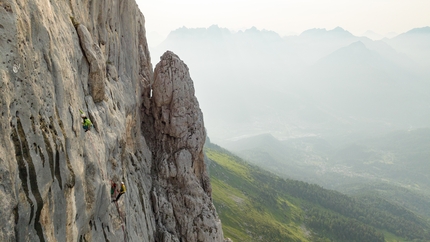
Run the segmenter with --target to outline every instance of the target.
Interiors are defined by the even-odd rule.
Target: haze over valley
[[[430,175],[430,61],[430,27],[415,28],[391,38],[378,40],[357,36],[340,27],[332,29],[309,29],[296,36],[282,36],[273,31],[261,30],[254,27],[241,31],[233,31],[214,25],[207,28],[180,28],[172,31],[161,44],[151,49],[154,59],[167,49],[179,54],[191,69],[190,73],[195,83],[197,97],[204,112],[205,125],[211,142],[221,145],[248,161],[282,177],[310,182],[354,196],[369,194],[399,205],[424,217],[429,221]]]
[[[426,62],[430,57],[430,27],[414,29],[390,39],[375,41],[365,37],[358,37],[339,27],[331,30],[319,29],[310,29],[297,36],[282,37],[275,32],[253,28],[243,31],[235,32],[213,25],[208,28],[190,29],[184,27],[171,32],[165,41],[158,46],[151,49],[154,61],[167,49],[179,54],[192,69],[191,73],[196,87],[196,92],[205,114],[205,122],[209,135],[214,142],[222,144],[245,137],[268,133],[281,140],[299,137],[314,136],[326,139],[338,139],[347,136],[381,133],[427,127],[430,120],[429,106],[430,96],[429,92],[430,62]]]

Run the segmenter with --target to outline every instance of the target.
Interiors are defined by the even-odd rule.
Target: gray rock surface
[[[195,97],[193,85],[186,66],[173,53],[167,52],[153,74],[144,28],[145,21],[134,0],[114,0],[88,1],[0,0],[0,217],[0,241],[223,241],[221,225],[212,203],[210,185],[203,161],[202,149],[205,138],[202,114]],[[115,203],[111,202],[111,183],[124,181],[128,191]],[[88,132],[83,131],[79,109],[84,110],[95,126]]]
[[[86,27],[82,24],[76,24],[75,26],[80,40],[81,46],[89,64],[89,77],[88,81],[90,88],[90,92],[94,102],[99,102],[103,100],[105,96],[105,86],[104,84],[106,76],[106,65],[105,60],[100,48],[93,40],[90,33]]]
[[[149,146],[155,151],[153,159],[156,178],[153,186],[156,193],[152,193],[152,202],[156,208],[155,213],[158,241],[223,241],[221,224],[211,200],[211,188],[203,157],[203,147],[206,137],[203,121],[203,116],[197,100],[194,95],[194,86],[189,74],[188,67],[174,54],[168,51],[162,57],[154,72],[153,94],[149,111],[153,118],[148,121],[144,120],[144,126],[150,126],[154,127],[153,131],[148,130],[146,137],[151,137]]]

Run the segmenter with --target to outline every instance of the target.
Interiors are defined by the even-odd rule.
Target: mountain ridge
[[[306,38],[300,35],[283,38],[269,31],[254,29],[229,33],[225,38],[208,41],[196,37],[191,41],[180,41],[170,45],[166,43],[150,51],[156,53],[163,49],[171,49],[177,51],[188,62],[195,67],[193,72],[202,82],[196,81],[197,95],[201,95],[200,102],[205,111],[205,118],[210,136],[219,143],[238,137],[261,133],[270,133],[282,139],[298,136],[315,135],[324,135],[355,130],[361,132],[368,127],[372,129],[369,133],[376,131],[382,132],[411,127],[420,127],[426,123],[425,106],[430,97],[424,91],[428,85],[428,69],[421,67],[422,63],[411,54],[416,52],[406,52],[396,48],[388,41],[373,41],[367,38],[354,36],[342,28],[331,30],[320,29],[308,31],[317,34],[309,34]],[[225,93],[223,99],[214,95],[215,91]],[[381,99],[374,106],[368,102]],[[360,42],[364,44],[354,52],[353,47],[358,47]],[[341,37],[337,38],[335,33],[341,33]],[[339,81],[343,86],[334,86]],[[414,46],[410,41],[406,46]],[[378,118],[371,118],[374,113]],[[397,111],[393,106],[400,107]],[[244,33],[251,32],[252,36]],[[371,85],[366,89],[365,84]],[[237,101],[237,105],[230,104]],[[333,103],[338,107],[331,107]],[[205,30],[200,28],[197,32]],[[342,33],[347,33],[344,38]],[[329,58],[333,58],[330,64]]]

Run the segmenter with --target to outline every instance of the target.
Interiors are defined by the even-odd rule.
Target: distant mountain
[[[430,26],[426,26],[426,27],[419,28],[415,28],[405,33],[400,35],[399,38],[401,38],[406,36],[417,35],[415,34],[422,35],[429,35],[430,33]]]
[[[351,132],[360,133],[382,132],[428,125],[430,118],[427,105],[430,101],[427,69],[419,67],[419,62],[410,55],[399,51],[386,41],[374,41],[365,37],[358,37],[339,27],[332,30],[318,29],[307,30],[298,36],[280,37],[276,32],[251,28],[244,31],[233,32],[215,25],[208,28],[190,29],[184,27],[171,32],[167,39],[160,45],[150,50],[153,56],[161,55],[167,49],[176,52],[192,69],[191,76],[194,80],[196,93],[204,111],[205,122],[209,135],[219,143],[231,139],[258,134],[269,133],[281,139],[301,136],[324,135],[336,136]]]
[[[300,36],[300,37],[309,38],[331,39],[334,38],[348,38],[355,37],[354,35],[340,27],[337,27],[332,30],[320,29],[316,28],[304,31]]]
[[[308,64],[313,64],[320,59],[325,56],[340,48],[347,46],[352,43],[364,39],[353,35],[349,32],[339,27],[332,30],[320,29],[312,29],[305,31],[298,36],[292,36],[284,38],[288,45],[294,46],[294,51],[295,49],[297,55]]]
[[[261,132],[253,126],[257,123],[263,123],[272,120],[273,115],[277,115],[282,105],[295,102],[293,95],[284,95],[290,91],[281,90],[278,84],[303,70],[304,64],[293,52],[292,48],[275,32],[253,28],[247,30],[234,33],[216,26],[212,26],[206,29],[193,29],[183,28],[173,31],[165,41],[158,47],[150,49],[153,56],[161,55],[166,49],[172,50],[180,56],[189,66],[193,66],[191,75],[194,81],[197,95],[201,105],[205,112],[205,122],[209,132],[217,133],[214,137],[234,137],[250,132]],[[275,104],[276,108],[267,109],[268,101]]]
[[[390,39],[395,37],[399,34],[395,32],[394,32],[390,32],[385,34],[385,38],[386,38]]]
[[[315,101],[322,108],[339,115],[350,124],[360,129],[373,127],[384,128],[382,123],[394,121],[399,125],[419,127],[426,124],[430,117],[423,118],[422,113],[416,112],[415,108],[425,110],[427,104],[421,100],[430,100],[430,95],[422,90],[424,85],[420,76],[410,71],[407,67],[399,65],[393,59],[389,59],[375,51],[369,49],[363,42],[359,41],[339,49],[321,59],[303,74],[304,79],[302,83]]]
[[[370,39],[375,41],[376,40],[382,40],[386,38],[389,39],[396,37],[398,34],[394,32],[385,33],[385,34],[376,33],[370,30],[367,31],[360,36],[366,37]]]
[[[384,36],[374,32],[370,30],[367,31],[361,35],[364,37],[366,37],[373,40],[380,40],[384,38]]]
[[[384,39],[384,41],[396,49],[400,52],[406,54],[416,61],[419,65],[428,69],[430,66],[430,28],[428,25],[427,27],[417,28],[411,30],[405,33],[399,35],[391,39]]]
[[[281,178],[251,165],[218,146],[206,143],[205,153],[211,180],[213,201],[222,222],[224,235],[231,238],[236,242],[245,241],[376,241],[425,241],[430,239],[430,224],[419,216],[398,205],[371,194],[357,196],[353,198],[334,191],[324,189],[319,186],[303,182]]]
[[[263,70],[270,67],[274,63],[285,63],[292,67],[297,65],[298,60],[293,57],[292,52],[291,48],[286,45],[281,37],[273,31],[259,30],[254,27],[246,30],[233,33],[226,29],[214,25],[207,28],[188,29],[184,27],[171,32],[165,41],[158,46],[152,49],[155,56],[160,55],[167,49],[174,51],[190,65],[201,68],[210,67],[216,67],[228,70],[235,68],[239,71],[246,70],[250,68],[259,68]],[[241,62],[242,66],[234,65],[237,62]],[[204,63],[201,58],[204,58]]]

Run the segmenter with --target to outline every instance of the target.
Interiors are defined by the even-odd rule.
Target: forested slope
[[[224,234],[236,241],[393,241],[397,240],[416,241],[430,241],[430,225],[423,219],[402,207],[372,196],[352,197],[311,184],[299,181],[283,179],[249,164],[225,150],[213,144],[206,144],[205,152],[213,188],[213,200],[223,224]]]

